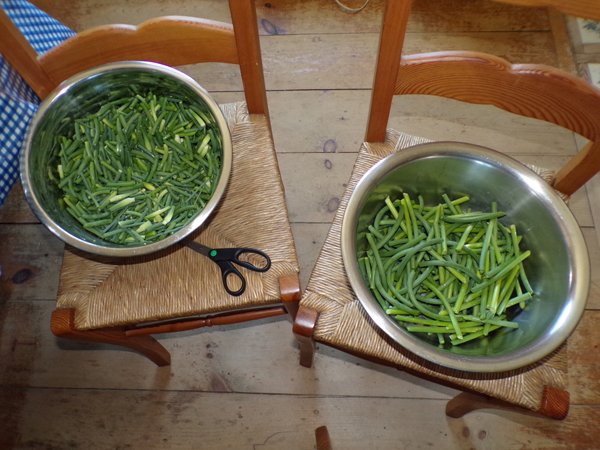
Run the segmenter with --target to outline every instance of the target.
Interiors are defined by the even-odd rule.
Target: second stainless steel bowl
[[[587,249],[580,229],[570,210],[552,188],[532,171],[512,158],[480,146],[451,142],[440,142],[418,146],[390,155],[371,168],[360,180],[351,196],[343,219],[341,245],[344,263],[352,288],[369,315],[380,328],[400,345],[426,360],[447,367],[464,371],[495,372],[513,370],[538,361],[561,345],[576,326],[584,310],[590,282],[590,271]],[[497,201],[498,209],[507,212],[504,222],[516,225],[523,238],[523,248],[531,249],[532,255],[526,262],[526,269],[536,295],[534,300],[515,319],[519,324],[519,329],[490,337],[484,346],[480,341],[467,342],[456,349],[438,347],[436,338],[409,333],[385,313],[371,293],[360,272],[356,253],[368,248],[364,232],[387,195],[397,196],[406,191],[411,196],[422,195],[426,203],[438,204],[443,193],[453,196],[470,195],[473,209],[489,210],[491,201]]]

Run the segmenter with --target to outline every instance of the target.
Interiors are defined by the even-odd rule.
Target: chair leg
[[[314,330],[318,316],[318,312],[312,309],[304,307],[300,307],[296,316],[293,326],[293,331],[299,344],[300,352],[300,365],[311,368],[313,360],[315,348],[315,343],[313,337]]]
[[[566,418],[568,414],[570,405],[570,396],[569,392],[552,386],[545,385],[543,391],[542,400],[538,412],[543,415],[551,418],[561,420]]]
[[[301,291],[299,275],[297,272],[292,274],[284,275],[279,278],[279,282],[280,296],[284,306],[293,321],[297,314],[301,297]]]
[[[544,386],[541,404],[537,411],[530,411],[507,402],[482,395],[472,393],[462,392],[448,402],[446,408],[446,415],[455,418],[459,418],[468,413],[480,409],[500,409],[545,416],[554,419],[561,420],[567,417],[569,406],[569,392],[550,386]]]
[[[53,311],[51,319],[51,329],[54,335],[64,338],[83,341],[107,343],[127,347],[139,352],[151,360],[159,366],[165,366],[170,364],[171,360],[169,352],[157,341],[152,337],[148,335],[134,336],[126,336],[125,331],[118,328],[109,328],[93,330],[77,330],[74,326],[74,309],[57,309]]]
[[[319,426],[315,431],[316,442],[316,446],[317,450],[332,450],[330,438],[327,427],[325,426]]]

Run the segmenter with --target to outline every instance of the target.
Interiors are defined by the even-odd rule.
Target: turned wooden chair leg
[[[543,391],[542,400],[538,412],[543,415],[551,418],[561,420],[566,418],[568,414],[570,405],[570,395],[568,391],[551,386],[545,385]]]
[[[316,442],[316,446],[317,450],[332,450],[331,444],[330,437],[326,426],[319,426],[315,431]]]
[[[297,314],[301,297],[301,290],[299,274],[297,272],[292,274],[284,275],[279,278],[279,283],[280,295],[284,306],[293,321]]]
[[[541,404],[537,411],[530,411],[506,402],[486,396],[467,392],[462,392],[447,403],[446,410],[446,415],[455,418],[459,418],[468,413],[480,409],[498,409],[516,411],[538,415],[542,415],[554,419],[561,420],[567,417],[569,407],[569,392],[550,386],[544,386]]]
[[[315,343],[313,337],[314,330],[318,316],[318,312],[310,308],[300,307],[297,313],[293,326],[293,331],[299,344],[300,352],[300,365],[311,368],[313,360],[315,348]]]
[[[126,336],[125,331],[117,328],[110,328],[94,330],[77,330],[74,326],[74,309],[57,309],[53,311],[51,319],[51,330],[55,336],[76,340],[106,343],[128,347],[142,354],[159,366],[165,366],[170,364],[171,360],[169,352],[157,341],[152,337],[148,335],[134,336]]]

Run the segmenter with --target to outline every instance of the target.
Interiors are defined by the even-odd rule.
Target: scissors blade
[[[188,241],[187,243],[186,241],[186,246],[195,251],[206,256],[210,257],[210,253],[211,249],[197,242],[193,241]]]

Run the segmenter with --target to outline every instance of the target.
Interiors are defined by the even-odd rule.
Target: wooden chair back
[[[541,7],[550,7],[564,14],[596,20],[600,20],[600,3],[596,0],[493,0],[497,2],[524,6]]]
[[[489,54],[465,51],[440,52],[401,56],[403,41],[410,12],[411,0],[388,1],[385,8],[376,70],[366,137],[368,142],[384,142],[393,95],[419,94],[440,96],[469,103],[492,105],[512,113],[553,123],[577,133],[588,139],[589,143],[558,171],[553,186],[566,195],[572,195],[600,170],[600,90],[584,80],[552,67],[536,64],[512,64],[505,60]],[[496,0],[505,2],[533,6],[551,5],[564,12],[576,12],[593,17],[600,17],[600,3],[595,0],[585,0],[565,2],[561,0]]]
[[[125,25],[109,25],[97,27],[79,33],[43,55],[39,56],[4,11],[0,8],[0,52],[42,99],[46,96],[62,81],[78,72],[104,63],[127,60],[146,60],[173,66],[210,62],[239,64],[248,109],[250,113],[268,114],[256,16],[253,0],[229,0],[233,25],[204,19],[175,16],[163,17],[149,20],[137,26]]]

